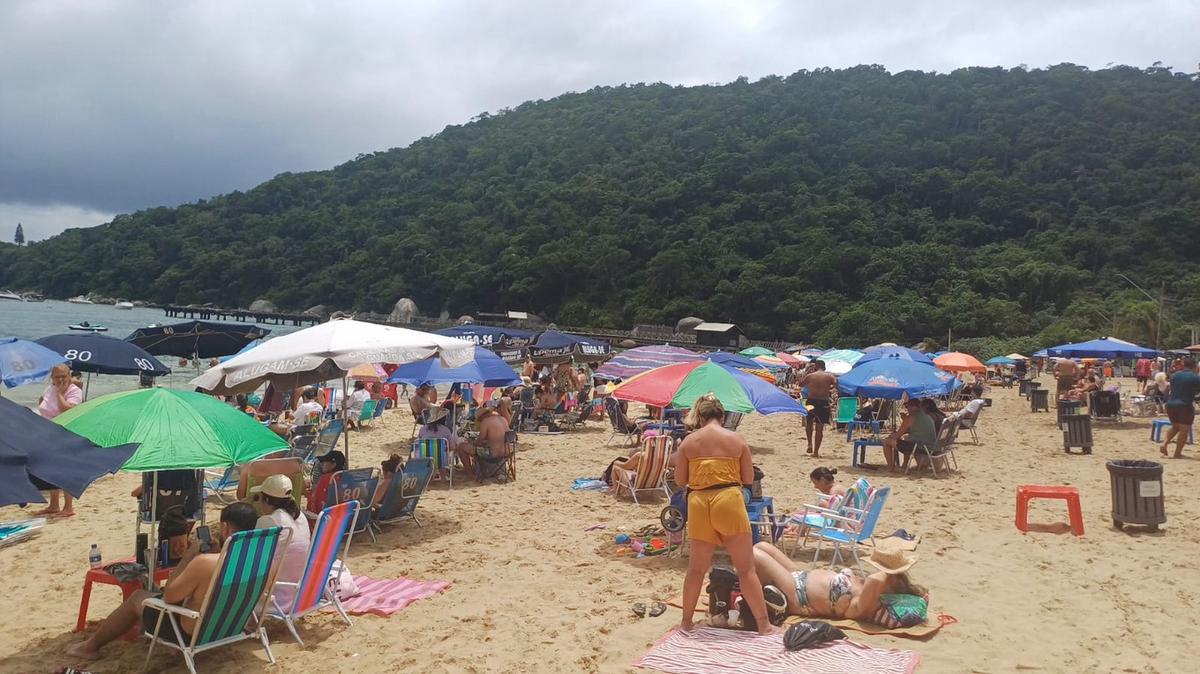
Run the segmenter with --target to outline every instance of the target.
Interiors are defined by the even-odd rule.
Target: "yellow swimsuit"
[[[689,539],[721,544],[723,537],[751,531],[741,489],[740,460],[734,457],[706,457],[689,459],[688,478],[689,488],[687,522]],[[707,489],[713,485],[729,484],[725,488]]]

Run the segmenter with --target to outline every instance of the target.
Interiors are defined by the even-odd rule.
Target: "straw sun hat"
[[[881,571],[888,574],[897,574],[906,572],[919,560],[918,555],[903,550],[884,539],[877,543],[870,557],[867,561]]]

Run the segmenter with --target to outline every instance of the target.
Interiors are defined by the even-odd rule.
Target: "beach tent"
[[[204,359],[234,354],[249,344],[268,335],[271,331],[255,325],[233,324],[205,321],[189,321],[168,325],[140,328],[124,338],[152,354]]]
[[[1158,356],[1158,351],[1121,340],[1110,338],[1103,338],[1077,344],[1066,344],[1048,348],[1047,353],[1052,357],[1085,358],[1100,358],[1107,359],[1126,358],[1130,359],[1143,358],[1152,358]]]
[[[865,363],[880,359],[894,356],[901,359],[928,365],[933,365],[934,361],[929,355],[911,348],[896,346],[877,346],[864,349],[862,357],[852,364],[857,367]]]
[[[982,373],[986,372],[986,366],[973,356],[959,352],[948,352],[940,355],[933,360],[935,366],[944,370],[957,373],[964,372]]]
[[[946,395],[957,389],[961,384],[954,374],[929,365],[906,359],[894,354],[853,367],[849,373],[838,377],[838,389],[842,395],[897,399],[907,395],[911,397],[925,397]]]
[[[433,384],[450,383],[478,383],[488,387],[501,387],[521,384],[521,379],[512,368],[497,355],[488,349],[481,346],[473,346],[474,352],[472,360],[457,368],[445,368],[439,358],[430,358],[405,364],[397,367],[387,379],[388,383],[403,383],[416,386],[428,382]]]
[[[38,339],[38,343],[62,355],[67,359],[73,370],[89,373],[117,375],[131,375],[144,374],[155,377],[168,375],[171,370],[154,356],[139,346],[131,342],[93,333],[75,333],[54,335]]]
[[[756,412],[763,414],[788,413],[807,414],[805,408],[779,388],[751,374],[736,368],[708,361],[671,364],[642,373],[617,385],[611,392],[617,399],[641,402],[660,407],[690,408],[699,397],[711,393],[720,400],[726,410],[745,413]]]
[[[537,364],[553,364],[573,361],[586,362],[606,361],[612,356],[611,345],[606,341],[555,331],[543,331],[533,336],[529,346],[529,356]]]
[[[35,342],[14,338],[0,339],[0,378],[7,387],[14,388],[21,385],[45,380],[54,365],[66,362],[64,357],[53,350]]]
[[[620,353],[596,369],[594,377],[606,380],[627,379],[641,373],[655,368],[680,362],[703,361],[705,356],[685,348],[664,345],[636,347]]]

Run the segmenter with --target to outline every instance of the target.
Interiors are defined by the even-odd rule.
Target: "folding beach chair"
[[[628,444],[633,440],[635,440],[638,429],[635,423],[628,419],[621,409],[619,401],[611,397],[605,398],[605,408],[612,428],[612,432],[605,444],[611,444],[612,439],[620,435],[624,435],[626,444]]]
[[[745,413],[730,411],[726,411],[723,419],[722,426],[727,429],[732,431],[736,431],[745,416]]]
[[[235,465],[227,467],[224,471],[205,471],[206,480],[203,485],[204,492],[204,499],[215,498],[220,504],[229,504],[236,500],[235,495],[239,479],[240,467]]]
[[[859,399],[855,396],[843,396],[838,399],[836,417],[833,422],[839,426],[848,424],[854,421],[857,415],[859,404]]]
[[[858,546],[869,542],[874,545],[873,533],[880,514],[890,493],[890,486],[878,489],[871,495],[865,512],[852,512],[856,509],[846,508],[848,515],[841,515],[831,512],[823,515],[829,524],[825,527],[813,531],[809,534],[818,541],[814,554],[812,563],[816,565],[823,542],[828,542],[834,545],[834,553],[829,565],[836,565],[841,559],[843,545],[848,549],[860,571],[864,571],[857,550]]]
[[[338,576],[331,576],[332,565],[338,556],[338,547],[342,548],[341,556],[344,562],[351,541],[354,525],[360,514],[358,501],[350,500],[324,509],[317,519],[306,564],[299,582],[277,581],[276,586],[289,586],[295,588],[294,597],[288,606],[281,606],[273,592],[270,605],[265,613],[266,617],[285,621],[289,630],[301,647],[305,644],[297,632],[295,621],[312,612],[333,606],[349,626],[352,622],[341,605],[338,596]],[[369,520],[369,515],[362,518]]]
[[[360,427],[366,425],[373,420],[375,408],[378,402],[374,400],[365,400],[357,418],[357,422]]]
[[[567,413],[562,418],[560,424],[571,428],[580,428],[589,419],[593,411],[593,407],[590,403],[579,406]]]
[[[660,491],[669,499],[670,493],[666,485],[666,476],[670,467],[672,454],[675,444],[674,437],[667,435],[658,435],[643,439],[642,452],[637,470],[633,471],[620,468],[614,465],[612,469],[612,484],[618,497],[622,491],[628,491],[635,502],[639,503],[637,496],[638,492],[653,492]]]
[[[862,528],[861,522],[876,491],[865,477],[860,477],[847,487],[844,495],[827,496],[819,492],[815,494],[814,503],[803,505],[802,509],[788,516],[783,523],[785,527],[783,539],[790,532],[795,534],[793,545],[786,552],[790,555],[794,554],[796,546],[805,547],[815,531],[838,523],[837,520],[827,519],[826,515],[834,515],[859,523],[855,525],[844,522],[842,528],[858,530]]]
[[[305,489],[305,478],[306,468],[301,459],[293,457],[261,459],[245,464],[240,472],[237,493],[238,500],[250,502],[258,509],[257,505],[250,501],[250,489],[260,484],[268,477],[279,474],[288,476],[291,480],[293,492],[293,498],[299,507],[303,508],[303,497]]]
[[[381,502],[371,514],[371,524],[378,531],[382,532],[381,525],[397,523],[410,517],[418,526],[422,526],[415,512],[420,499],[427,489],[434,473],[434,465],[432,460],[427,458],[413,458],[406,463],[403,470],[394,476]]]
[[[1119,392],[1103,390],[1090,392],[1088,399],[1088,410],[1092,419],[1098,421],[1103,420],[1120,422],[1122,412]]]
[[[333,474],[330,485],[330,495],[334,502],[330,505],[338,505],[352,501],[358,503],[359,510],[365,513],[369,512],[371,504],[379,479],[379,469],[371,467],[345,470]],[[362,516],[354,525],[351,533],[361,533],[365,531],[375,542],[375,536],[370,527],[370,516]]]
[[[389,400],[390,399],[382,397],[375,401],[375,410],[372,416],[373,421],[381,418],[385,410],[387,409]]]
[[[979,444],[976,428],[978,421],[986,407],[987,406],[982,406],[976,413],[974,418],[958,418],[959,430],[964,429],[968,430],[975,445]]]
[[[446,471],[449,487],[453,487],[453,475],[456,458],[450,453],[448,442],[445,438],[427,438],[414,441],[410,449],[410,458],[426,458],[432,460],[434,472],[434,479],[442,479],[442,472]]]
[[[516,449],[517,435],[515,431],[508,430],[505,434],[504,442],[507,452],[505,456],[497,458],[492,455],[489,447],[476,447],[474,451],[475,458],[474,462],[477,482],[481,482],[488,478],[497,478],[503,481],[516,481]]]
[[[937,478],[937,464],[939,460],[947,460],[946,467],[947,472],[958,469],[955,455],[953,450],[960,422],[958,419],[946,419],[938,432],[933,448],[919,443],[914,447],[912,459],[920,455],[927,457],[929,461],[929,466]],[[903,473],[907,474],[913,462],[910,460]]]
[[[255,637],[260,640],[270,662],[275,663],[266,632],[262,625],[262,609],[273,586],[281,555],[275,555],[277,549],[287,548],[292,531],[273,527],[237,532],[224,543],[217,564],[217,568],[201,606],[196,610],[165,602],[160,598],[147,598],[142,605],[160,612],[153,631],[145,633],[152,639],[146,660],[148,666],[156,645],[160,644],[181,651],[190,674],[196,674],[194,656],[203,651]],[[179,623],[180,616],[196,620],[192,634],[186,637]],[[167,636],[161,635],[165,621],[172,631]]]

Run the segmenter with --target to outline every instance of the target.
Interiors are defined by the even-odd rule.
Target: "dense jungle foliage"
[[[1125,273],[1156,296],[1165,283],[1164,346],[1182,346],[1200,320],[1200,87],[1197,75],[1119,66],[1095,72],[1068,63],[1045,69],[966,68],[945,75],[910,71],[891,74],[879,66],[801,71],[789,76],[692,88],[652,84],[596,88],[481,116],[406,147],[364,155],[331,170],[278,176],[254,188],[174,208],[149,209],[22,247],[0,244],[0,284],[63,297],[89,291],[160,302],[246,305],[259,296],[298,311],[312,305],[386,312],[399,297],[412,297],[426,314],[528,309],[565,325],[625,327],[638,323],[672,323],[687,315],[739,323],[750,336],[846,346],[934,337],[1027,337],[1040,344],[1111,334],[1153,344],[1158,306],[1116,274]]]

